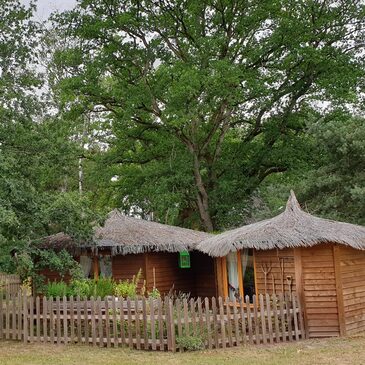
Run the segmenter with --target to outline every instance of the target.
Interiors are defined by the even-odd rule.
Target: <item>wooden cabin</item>
[[[117,281],[131,279],[141,270],[140,287],[145,283],[146,291],[151,291],[155,287],[163,294],[169,293],[170,291],[188,293],[192,296],[211,297],[217,294],[214,259],[203,253],[195,250],[196,245],[204,239],[211,236],[206,233],[125,216],[117,211],[113,211],[109,216],[103,227],[99,227],[95,230],[94,243],[84,244],[76,248],[71,237],[61,233],[46,238],[43,246],[55,248],[66,248],[73,252],[74,256],[79,262],[85,278],[113,277]],[[45,269],[42,273],[48,280],[55,281],[60,280],[59,274]],[[188,264],[181,265],[181,259],[188,260]]]
[[[285,211],[276,217],[229,231],[207,238],[198,245],[198,249],[216,258],[216,270],[218,295],[232,298],[256,294],[289,293],[296,292],[302,303],[307,333],[307,337],[325,337],[352,334],[365,331],[365,227],[314,217],[301,209],[292,191]]]

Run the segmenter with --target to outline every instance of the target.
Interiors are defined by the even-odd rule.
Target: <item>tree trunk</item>
[[[200,163],[197,155],[194,152],[194,173],[195,183],[198,190],[197,195],[197,202],[200,218],[204,227],[207,232],[212,232],[214,229],[212,220],[210,215],[209,208],[209,198],[203,181],[200,172]]]

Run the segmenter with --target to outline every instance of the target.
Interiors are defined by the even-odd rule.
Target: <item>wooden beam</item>
[[[147,291],[151,290],[150,286],[149,288],[150,281],[148,277],[148,254],[146,251],[144,254],[144,266],[143,271],[144,271],[143,275],[145,279],[145,286]]]
[[[333,251],[334,267],[335,273],[336,289],[337,297],[338,315],[340,334],[340,336],[346,336],[346,325],[345,320],[344,301],[343,294],[342,279],[340,261],[340,257],[341,253],[339,245],[333,245]]]
[[[222,296],[224,295],[223,284],[222,264],[222,258],[220,257],[216,258],[214,258],[215,273],[215,277],[217,292],[217,297]]]
[[[258,290],[257,276],[257,272],[256,255],[256,251],[257,250],[253,249],[253,260],[254,276],[255,292],[256,295],[260,294],[258,292]]]
[[[222,269],[223,287],[223,292],[224,298],[227,298],[229,296],[228,285],[228,279],[227,266],[227,262],[226,257],[223,257],[221,258],[222,262]]]
[[[306,338],[309,338],[308,320],[307,315],[305,299],[304,292],[303,280],[302,269],[302,252],[300,246],[299,248],[295,248],[293,249],[294,253],[294,257],[295,277],[296,293],[298,298],[300,301],[303,313],[304,325],[306,333],[305,334]]]
[[[94,255],[93,258],[93,265],[94,279],[97,280],[99,279],[99,265],[98,256]]]
[[[238,269],[237,267],[238,273],[239,290],[241,298],[244,298],[244,293],[243,276],[242,266],[241,255],[241,250],[237,251],[237,263]]]

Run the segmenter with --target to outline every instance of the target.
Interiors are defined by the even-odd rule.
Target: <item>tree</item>
[[[66,107],[88,103],[111,123],[111,145],[121,149],[119,139],[130,141],[117,163],[128,161],[136,166],[153,164],[160,158],[166,160],[172,145],[183,146],[182,161],[188,161],[194,207],[205,230],[212,231],[217,225],[216,219],[221,193],[221,183],[225,176],[233,176],[241,195],[251,193],[267,176],[288,169],[287,161],[270,158],[271,153],[284,142],[293,145],[293,137],[304,129],[303,121],[305,113],[316,105],[318,100],[336,104],[353,99],[359,77],[363,75],[363,61],[360,57],[364,25],[364,4],[360,1],[309,1],[302,2],[280,1],[195,1],[179,0],[99,1],[80,0],[76,9],[57,17],[57,27],[63,28],[72,40],[72,46],[59,55],[58,61],[78,72],[76,76],[65,77],[59,84],[68,97]],[[157,154],[142,153],[149,149]],[[161,156],[161,143],[166,145]],[[243,187],[239,180],[245,181],[247,185]],[[140,160],[146,154],[148,159]]]
[[[310,210],[325,217],[365,225],[365,175],[364,171],[365,161],[365,120],[361,117],[356,117],[343,113],[338,113],[324,124],[314,126],[312,131],[313,143],[313,149],[312,166],[301,183],[297,184],[302,194],[303,200]]]
[[[303,208],[313,214],[326,218],[364,225],[365,177],[363,166],[365,165],[365,120],[358,115],[353,115],[346,110],[338,110],[323,117],[317,118],[308,118],[307,123],[308,132],[302,141],[302,145],[299,149],[298,163],[289,172],[269,177],[255,194],[255,203],[250,211],[251,219],[255,221],[271,217],[277,214],[284,209],[289,190],[294,189]]]
[[[74,167],[77,182],[77,161],[75,157],[77,150],[64,123],[60,123],[60,118],[49,113],[48,104],[42,101],[41,95],[44,78],[37,70],[36,66],[41,58],[39,54],[41,30],[40,25],[32,20],[35,7],[32,3],[27,7],[16,0],[0,1],[0,175],[0,271],[15,271],[15,264],[10,255],[15,251],[22,252],[25,265],[18,264],[18,268],[27,266],[30,273],[34,264],[30,252],[37,252],[34,241],[44,236],[62,231],[66,232],[81,241],[91,236],[93,225],[97,222],[98,214],[90,208],[91,203],[87,194],[81,197],[70,189],[64,189],[66,178],[70,176]]]

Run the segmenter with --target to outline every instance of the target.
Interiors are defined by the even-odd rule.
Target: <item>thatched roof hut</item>
[[[212,235],[206,233],[189,229],[178,227],[126,216],[116,210],[112,211],[102,227],[96,227],[92,243],[86,243],[79,245],[74,244],[75,247],[82,248],[91,248],[95,250],[104,249],[110,249],[112,255],[121,254],[121,255],[132,254],[136,254],[146,252],[174,252],[189,251],[195,248],[199,242],[211,236]],[[44,238],[43,247],[64,248],[72,248],[73,242],[72,238],[68,235],[61,233]]]
[[[253,248],[261,250],[266,250],[276,248],[282,249],[284,248],[307,247],[313,246],[322,243],[336,243],[346,245],[356,249],[365,249],[365,227],[316,217],[302,210],[292,190],[286,206],[285,211],[276,217],[234,229],[206,239],[199,244],[197,249],[212,256],[219,257],[225,256],[230,252],[239,250],[245,248]]]

